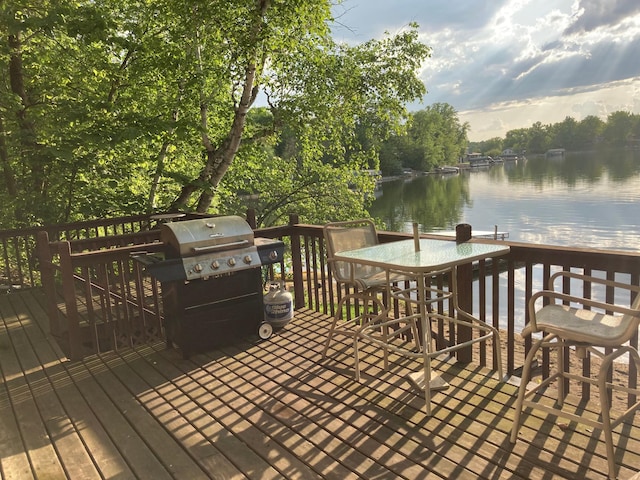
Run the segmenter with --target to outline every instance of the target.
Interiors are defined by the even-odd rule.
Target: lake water
[[[386,230],[412,232],[412,222],[418,221],[421,231],[454,230],[457,223],[469,223],[474,230],[493,230],[496,224],[499,231],[508,232],[510,240],[530,243],[640,251],[640,152],[621,150],[596,153],[567,154],[563,157],[535,158],[464,171],[456,175],[427,175],[383,183],[380,191],[370,210],[372,216],[384,221]]]
[[[535,158],[464,171],[455,175],[427,175],[383,183],[370,211],[371,215],[383,221],[387,230],[411,233],[414,220],[419,223],[421,232],[453,230],[458,223],[469,223],[473,230],[493,231],[496,224],[500,231],[509,233],[509,240],[528,243],[601,248],[629,251],[640,251],[640,152],[620,150],[601,153],[566,154],[564,158]],[[523,270],[516,270],[514,281],[516,297],[524,298],[525,277]],[[516,302],[515,313],[516,332],[524,327],[524,301]],[[533,270],[534,290],[542,288],[542,272]],[[501,274],[501,288],[506,288],[507,278]],[[506,311],[500,311],[501,324],[506,320]],[[491,306],[487,305],[487,318],[491,318]]]

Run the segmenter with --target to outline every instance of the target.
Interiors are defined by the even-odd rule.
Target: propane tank
[[[264,307],[264,315],[265,321],[269,322],[274,328],[279,328],[285,326],[293,317],[292,294],[286,290],[285,282],[272,282],[269,287],[269,291],[265,295],[263,299]]]

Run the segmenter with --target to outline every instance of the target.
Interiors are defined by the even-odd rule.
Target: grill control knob
[[[194,265],[194,271],[198,273],[202,272],[203,270],[203,266],[199,263],[198,263]]]
[[[235,266],[236,265],[236,261],[234,257],[228,259],[227,264],[231,267]]]
[[[245,255],[243,259],[244,263],[246,264],[250,264],[252,262],[252,258],[251,255]]]
[[[219,261],[218,260],[214,260],[211,264],[211,268],[214,270],[215,270],[219,269],[220,265]]]
[[[278,258],[278,252],[274,250],[269,253],[269,259],[273,261],[277,260]]]

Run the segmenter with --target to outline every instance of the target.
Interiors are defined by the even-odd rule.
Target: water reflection
[[[383,195],[377,198],[370,210],[373,217],[383,220],[386,228],[391,231],[411,231],[411,225],[414,220],[420,224],[422,231],[440,230],[444,228],[461,222],[464,207],[472,205],[469,187],[469,175],[428,175],[415,178],[409,181],[399,180],[383,183]]]
[[[640,152],[620,150],[595,153],[567,154],[565,158],[532,158],[526,161],[510,162],[481,170],[466,171],[454,176],[429,175],[412,179],[384,183],[382,193],[375,201],[370,209],[371,215],[382,220],[388,230],[410,232],[412,222],[417,220],[422,231],[451,230],[459,223],[469,223],[477,230],[493,230],[495,224],[502,231],[508,231],[511,240],[548,244],[629,250],[640,250]]]
[[[544,158],[546,157],[535,158],[525,162],[505,164],[504,172],[509,183],[521,183],[542,186],[560,182],[568,187],[574,186],[581,181],[593,184],[601,182],[605,177],[614,182],[627,182],[640,173],[640,167],[637,152],[621,150],[604,153],[589,152],[585,153],[568,153],[565,158],[560,157]],[[500,175],[499,169],[495,169],[496,174]]]

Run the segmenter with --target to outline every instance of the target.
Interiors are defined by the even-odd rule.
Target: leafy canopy
[[[378,168],[378,153],[384,139],[402,125],[406,104],[421,97],[426,89],[416,74],[431,51],[419,41],[416,24],[393,36],[355,46],[335,43],[331,36],[331,2],[298,0],[49,0],[5,2],[0,9],[2,39],[0,66],[9,81],[0,83],[0,159],[4,173],[0,196],[7,207],[1,220],[4,225],[47,223],[175,208],[224,213],[256,205],[263,223],[273,223],[292,210],[318,220],[362,211],[373,184],[356,173],[365,168]]]

